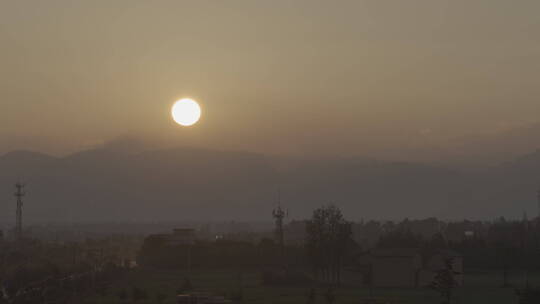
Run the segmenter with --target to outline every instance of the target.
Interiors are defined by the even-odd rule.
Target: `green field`
[[[307,295],[311,286],[280,287],[274,286],[265,286],[261,284],[261,273],[253,270],[246,271],[224,270],[196,270],[191,272],[190,279],[194,289],[198,291],[212,292],[217,295],[228,295],[241,289],[243,294],[243,303],[263,304],[280,303],[286,304],[306,303]],[[163,303],[174,303],[175,291],[183,284],[186,272],[143,269],[138,269],[130,272],[125,278],[114,283],[108,291],[108,295],[99,298],[87,299],[87,303],[120,303],[117,294],[123,287],[128,291],[134,286],[144,288],[148,295],[148,299],[136,303],[157,303],[156,295],[160,293],[167,296]],[[377,288],[373,290],[371,296],[368,289],[360,284],[360,279],[351,274],[345,277],[347,281],[344,286],[336,290],[336,304],[366,303],[367,299],[377,299],[379,303],[402,303],[407,304],[440,303],[439,297],[434,291],[424,288],[399,289]],[[455,290],[454,303],[466,304],[493,303],[517,303],[514,288],[501,288],[501,277],[499,273],[476,273],[465,275],[465,286]],[[510,282],[516,286],[522,286],[523,280],[523,275],[517,273],[510,277]],[[318,287],[317,303],[326,303],[321,295],[325,291],[325,287]],[[536,275],[530,279],[534,283],[540,283],[540,276]]]

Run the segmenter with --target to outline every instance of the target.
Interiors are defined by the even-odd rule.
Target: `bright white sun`
[[[196,123],[200,119],[201,113],[201,109],[198,103],[192,99],[188,98],[184,98],[177,101],[173,106],[171,111],[174,121],[183,126],[190,126]]]

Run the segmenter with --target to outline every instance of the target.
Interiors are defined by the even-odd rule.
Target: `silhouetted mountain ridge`
[[[310,160],[280,158],[254,153],[186,148],[159,150],[142,149],[134,151],[105,147],[79,152],[60,159],[35,152],[17,151],[0,156],[0,195],[6,203],[1,205],[2,220],[9,220],[14,211],[12,194],[14,181],[22,179],[28,183],[25,211],[25,218],[36,221],[156,220],[269,219],[279,188],[284,204],[295,218],[308,217],[312,209],[331,201],[342,207],[347,217],[356,220],[363,218],[412,218],[434,216],[445,218],[493,218],[498,216],[517,217],[525,210],[535,214],[535,195],[540,175],[540,151],[501,165],[473,173],[451,168],[404,162],[389,162],[358,158],[333,158]]]

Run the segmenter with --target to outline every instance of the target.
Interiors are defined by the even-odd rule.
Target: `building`
[[[375,249],[370,252],[371,278],[371,282],[372,286],[383,287],[415,287],[418,283],[418,275],[419,271],[422,267],[422,258],[417,249],[395,248],[390,249]]]
[[[174,228],[173,233],[170,237],[169,242],[173,245],[190,245],[194,243],[196,239],[196,237],[195,230],[190,228],[182,228],[180,229],[175,229]]]
[[[168,246],[191,245],[195,243],[196,237],[195,230],[190,228],[182,228],[178,229],[173,229],[173,234],[154,234],[149,236],[148,239]]]

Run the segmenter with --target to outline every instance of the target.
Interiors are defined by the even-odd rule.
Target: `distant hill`
[[[445,148],[431,153],[444,162],[458,163],[469,165],[492,165],[511,160],[529,152],[540,148],[540,123],[535,123],[500,131],[496,131],[487,134],[481,133],[461,138],[457,138],[450,140],[445,144]]]
[[[279,188],[283,203],[289,210],[292,218],[306,218],[314,208],[332,201],[342,207],[348,219],[357,220],[363,218],[391,219],[409,217],[413,218],[435,216],[447,219],[476,218],[490,219],[498,216],[519,217],[524,210],[536,215],[536,191],[540,181],[540,152],[533,153],[495,167],[472,172],[414,163],[386,162],[354,158],[303,160],[270,157],[260,154],[187,148],[131,152],[121,149],[102,148],[80,152],[61,158],[25,151],[16,151],[0,156],[0,221],[11,220],[14,214],[13,183],[19,179],[27,182],[28,193],[25,199],[25,219],[32,221],[116,221],[139,220],[155,221],[168,220],[216,220],[269,219]]]

